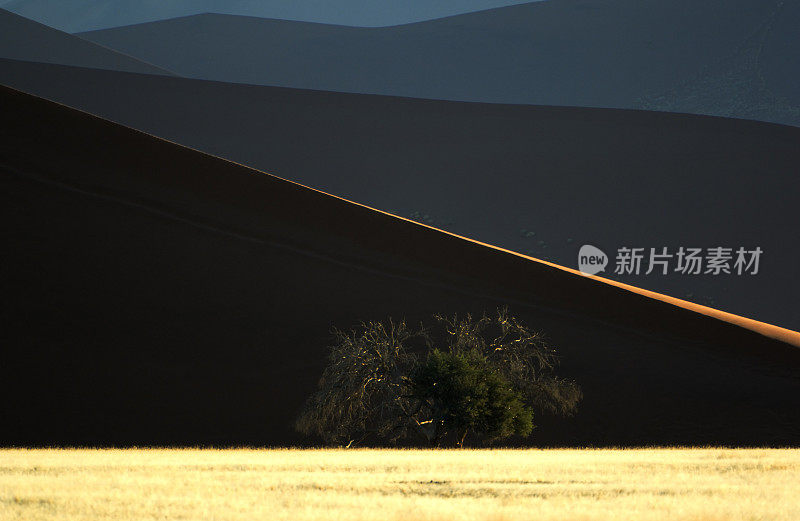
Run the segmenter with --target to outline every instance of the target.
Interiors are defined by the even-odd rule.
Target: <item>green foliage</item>
[[[506,308],[501,308],[493,318],[486,315],[474,320],[471,316],[446,318],[441,316],[435,317],[443,332],[444,340],[451,352],[462,353],[474,349],[483,355],[495,369],[508,379],[512,386],[522,394],[524,402],[532,405],[537,409],[559,415],[568,416],[574,413],[582,397],[581,389],[575,382],[557,377],[554,372],[560,362],[556,350],[546,342],[542,334],[531,329],[509,314]]]
[[[434,349],[415,376],[413,383],[414,394],[416,398],[430,405],[437,428],[437,442],[447,431],[461,434],[458,444],[462,445],[466,435],[470,430],[487,436],[488,440],[503,439],[515,434],[523,436],[529,435],[533,428],[533,411],[523,403],[521,394],[513,389],[510,382],[478,351],[474,349],[463,353],[445,352]]]
[[[445,440],[455,438],[455,445],[462,446],[469,433],[488,443],[514,435],[527,436],[532,432],[534,410],[561,415],[573,415],[583,394],[575,382],[556,377],[554,371],[559,362],[556,353],[541,336],[501,310],[493,317],[484,316],[476,320],[470,316],[446,318],[436,316],[436,328],[412,330],[403,322],[367,322],[351,334],[335,330],[327,367],[320,380],[318,390],[309,399],[295,426],[302,432],[319,436],[327,442],[350,445],[371,437],[394,443],[402,439],[415,438],[437,447]]]

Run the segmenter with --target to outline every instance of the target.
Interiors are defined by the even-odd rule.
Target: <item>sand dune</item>
[[[760,246],[766,253],[758,276],[614,275],[612,266],[606,275],[630,284],[794,329],[800,329],[800,315],[795,303],[800,287],[795,273],[800,247],[792,238],[796,236],[795,202],[800,196],[795,172],[800,161],[800,130],[788,127],[712,118],[624,111],[466,104],[247,86],[4,61],[0,63],[0,82],[43,96],[182,144],[286,177],[310,186],[492,244],[576,268],[580,245],[595,244],[613,257],[618,247],[677,247]]]
[[[73,0],[66,2],[59,0],[0,0],[0,6],[26,17],[70,33],[134,24],[203,13],[216,13],[356,26],[384,26],[415,22],[508,5],[522,3],[526,0],[449,0],[445,1],[411,0],[400,2],[389,0],[341,0],[335,3],[322,0],[187,0]]]
[[[783,98],[795,106],[800,106],[800,81],[796,80],[797,71],[800,70],[800,48],[797,44],[797,29],[800,18],[800,2],[787,1],[776,21],[773,31],[765,38],[761,65],[766,84],[772,89],[775,95]]]
[[[165,70],[101,46],[37,23],[0,8],[0,57],[4,58],[35,61],[123,71],[171,75]]]
[[[506,302],[527,321],[544,330],[564,355],[563,374],[579,379],[587,396],[578,417],[557,422],[541,417],[534,444],[800,444],[799,349],[741,327],[380,212],[143,134],[3,87],[0,93],[0,107],[5,119],[0,147],[2,227],[7,249],[3,265],[4,362],[0,368],[3,419],[2,444],[286,444],[300,441],[287,426],[321,371],[329,327],[389,315],[416,320],[433,312],[480,311]]]
[[[800,21],[800,11],[787,0],[551,0],[507,7],[402,26],[370,29],[221,15],[200,15],[87,33],[80,36],[194,78],[348,92],[383,94],[426,98],[504,103],[650,109],[663,111],[707,114],[800,125],[800,105],[795,88],[800,82],[800,70],[791,50]]]

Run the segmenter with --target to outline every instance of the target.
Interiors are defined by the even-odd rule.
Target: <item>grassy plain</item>
[[[259,519],[308,520],[558,520],[758,520],[787,521],[800,519],[800,450],[767,449],[505,450],[194,450],[131,449],[127,450],[0,449],[0,520],[255,520]]]

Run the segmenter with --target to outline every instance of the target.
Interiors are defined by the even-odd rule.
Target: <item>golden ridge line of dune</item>
[[[457,234],[432,226],[425,224],[328,193],[318,189],[224,158],[201,152],[225,161],[299,186],[342,201],[360,206],[366,209],[434,230],[481,246],[513,255],[558,269],[574,275],[589,279],[640,295],[644,297],[653,299],[741,327],[773,339],[781,341],[800,348],[800,332],[745,317],[645,289],[594,275],[587,275],[577,270],[533,257]],[[185,146],[168,140],[164,140],[179,146]],[[156,136],[151,136],[157,139],[163,139]]]
[[[582,278],[588,279],[665,303],[737,326],[796,347],[800,347],[800,332],[723,311],[609,279],[593,275],[587,275],[577,270],[523,254],[428,225],[347,199],[253,167],[188,146],[176,142],[120,123],[110,121],[104,118],[49,99],[49,102],[93,117],[170,144],[202,154],[279,180],[353,205],[441,233],[484,247],[548,266]],[[12,87],[6,87],[13,91],[22,92]]]
[[[745,317],[670,296],[598,276],[584,274],[579,271],[537,259],[528,257],[532,260],[543,263],[574,274],[588,278],[650,298],[654,299],[742,327],[751,330],[760,334],[795,346],[800,348],[800,332]]]
[[[594,275],[587,275],[577,270],[539,259],[510,250],[479,241],[430,226],[405,218],[367,207],[371,209],[421,226],[425,226],[446,234],[489,248],[517,256],[561,270],[577,276],[586,278],[650,298],[729,323],[755,332],[767,337],[787,343],[796,347],[800,347],[800,332],[745,317],[645,289]]]
[[[589,279],[628,291],[732,324],[750,330],[767,337],[787,343],[796,347],[800,347],[800,332],[745,317],[652,291],[594,275],[587,275],[577,270],[563,266],[480,241],[425,224],[353,201],[347,199],[268,172],[261,171],[247,165],[195,149],[201,153],[296,185],[342,201],[351,204],[420,226],[424,227],[485,247],[513,255],[546,265],[584,278]],[[154,138],[169,142],[179,147],[192,148],[148,133],[142,132]],[[137,132],[141,132],[135,129],[131,129]]]

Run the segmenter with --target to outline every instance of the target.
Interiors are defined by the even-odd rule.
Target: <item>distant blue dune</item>
[[[78,34],[82,38],[186,77],[229,82],[449,100],[500,103],[641,109],[733,117],[800,126],[800,54],[796,53],[797,29],[800,25],[800,0],[551,0],[487,10],[412,24],[379,28],[360,28],[215,14],[198,15]]]
[[[428,20],[488,9],[530,2],[530,0],[322,0],[73,0],[0,0],[0,7],[60,30],[73,33],[141,23],[205,13],[217,13],[342,25],[371,27],[397,25]]]

